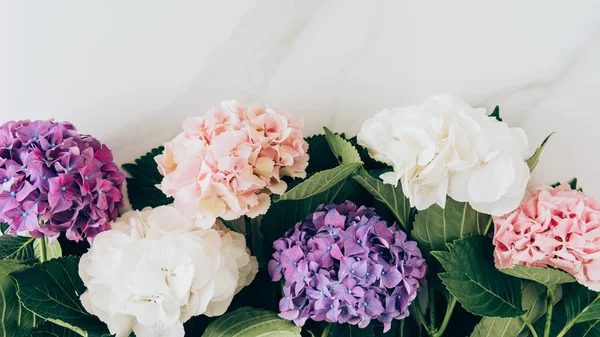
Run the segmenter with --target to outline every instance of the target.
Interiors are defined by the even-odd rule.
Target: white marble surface
[[[383,108],[420,102],[431,93],[452,92],[475,106],[500,106],[504,120],[528,131],[532,150],[549,133],[556,130],[531,183],[551,183],[577,176],[588,193],[600,199],[600,0],[456,1],[309,1],[305,0],[211,1],[59,1],[0,1],[0,120],[53,118],[71,121],[83,132],[93,134],[112,148],[119,163],[127,162],[176,135],[184,117],[202,113],[208,107],[228,98],[273,104],[306,121],[306,134],[318,132],[323,124],[354,135],[363,120]]]

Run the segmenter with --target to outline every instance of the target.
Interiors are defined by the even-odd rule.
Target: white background
[[[111,147],[118,163],[128,162],[176,135],[185,116],[198,115],[221,100],[233,98],[273,104],[306,121],[305,134],[318,132],[323,124],[354,135],[364,119],[385,107],[418,103],[434,92],[452,92],[475,106],[500,106],[502,115],[509,124],[522,127],[529,134],[532,151],[549,132],[556,131],[535,174],[532,184],[565,181],[576,175],[588,194],[600,197],[600,1],[529,0],[525,1],[266,1],[75,1],[0,1],[0,120],[53,118],[73,122],[81,132],[92,134]]]

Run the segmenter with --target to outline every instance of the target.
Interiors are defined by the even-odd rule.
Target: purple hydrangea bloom
[[[425,282],[426,263],[415,242],[406,240],[408,236],[395,225],[389,227],[372,209],[347,201],[341,205],[322,205],[286,233],[285,237],[274,242],[275,253],[268,266],[272,281],[284,279],[283,288],[284,297],[280,302],[280,316],[293,321],[301,327],[309,318],[315,321],[356,324],[363,329],[373,320],[378,320],[384,324],[385,331],[390,330],[392,319],[403,319],[409,315],[408,308]]]
[[[8,233],[27,231],[34,237],[46,236],[53,240],[57,238],[61,231],[65,231],[68,239],[78,241],[84,238],[91,240],[97,234],[110,228],[109,222],[116,219],[119,209],[123,207],[123,199],[121,187],[125,178],[113,161],[112,152],[92,136],[80,135],[72,124],[49,121],[24,121],[8,122],[0,127],[0,222],[9,223]]]

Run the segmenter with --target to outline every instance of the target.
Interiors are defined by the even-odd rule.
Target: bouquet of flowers
[[[7,336],[204,336],[208,337],[297,336],[343,337],[348,336],[600,337],[600,204],[577,187],[577,180],[545,186],[527,186],[549,137],[531,154],[526,133],[503,122],[497,107],[490,115],[483,108],[473,108],[454,95],[434,95],[418,105],[383,110],[365,121],[356,137],[330,132],[304,137],[301,124],[274,107],[225,102],[183,122],[183,130],[170,141],[124,167],[127,179],[113,162],[110,150],[93,137],[79,134],[72,124],[49,121],[6,122],[0,129],[0,261],[0,332]],[[126,179],[130,209],[125,209],[121,186]]]

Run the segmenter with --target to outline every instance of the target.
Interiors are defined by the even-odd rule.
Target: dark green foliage
[[[134,209],[139,210],[149,206],[155,207],[172,203],[173,199],[166,196],[156,185],[161,183],[163,177],[158,170],[158,166],[154,159],[154,157],[162,153],[165,148],[161,146],[152,150],[141,157],[135,160],[135,163],[128,163],[121,166],[131,177],[127,177],[127,191],[130,203]]]

